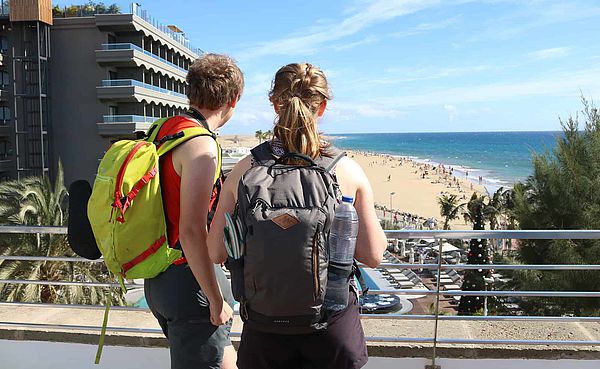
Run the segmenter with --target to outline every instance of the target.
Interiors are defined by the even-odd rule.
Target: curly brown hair
[[[233,59],[228,56],[219,54],[205,54],[193,62],[188,71],[186,79],[188,86],[187,95],[191,104],[200,108],[212,110],[216,110],[232,102],[240,97],[244,88],[244,81],[243,74]]]

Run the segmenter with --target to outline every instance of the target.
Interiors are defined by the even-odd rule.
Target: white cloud
[[[468,41],[473,42],[495,40],[505,40],[512,39],[518,36],[526,33],[533,29],[556,24],[573,22],[593,18],[600,16],[600,8],[596,0],[506,0],[516,5],[517,10],[508,16],[502,16],[487,22],[487,28],[475,35]]]
[[[340,78],[338,84],[350,89],[357,88],[363,89],[364,85],[373,86],[379,86],[394,85],[411,82],[457,77],[474,74],[492,69],[490,65],[475,65],[471,66],[451,67],[397,67],[389,68],[382,72],[377,73],[376,77],[360,77],[352,80],[346,77],[352,73],[348,73]]]
[[[367,2],[362,1],[356,3],[351,7],[357,10],[351,13],[345,11],[348,16],[341,20],[332,20],[325,24],[320,22],[306,30],[297,34],[261,43],[244,51],[238,55],[238,59],[249,59],[269,55],[304,55],[313,53],[318,47],[329,42],[336,41],[355,34],[373,25],[436,6],[441,4],[442,0],[376,0]]]
[[[243,97],[259,97],[263,99],[267,99],[268,93],[271,87],[271,83],[275,73],[268,73],[258,72],[260,73],[255,73],[245,76],[245,89],[243,93]]]
[[[359,103],[339,101],[333,100],[328,106],[327,112],[330,116],[338,120],[355,120],[358,118],[399,118],[405,115],[404,111],[381,104],[375,103]]]
[[[337,51],[341,51],[350,49],[361,45],[370,44],[378,41],[378,38],[370,36],[358,41],[352,42],[335,46],[334,45],[334,49]]]
[[[449,121],[452,122],[455,120],[457,113],[457,109],[454,105],[446,104],[445,103],[444,108],[446,111],[447,112]]]
[[[567,56],[570,52],[571,48],[567,47],[557,47],[555,48],[550,48],[538,50],[531,52],[527,54],[528,58],[535,60],[543,60]]]
[[[449,27],[458,23],[462,17],[461,15],[439,21],[433,22],[422,23],[403,31],[396,32],[391,34],[391,36],[400,38],[419,34],[424,33],[430,31],[444,29]]]
[[[451,105],[473,102],[484,102],[536,96],[577,96],[582,93],[587,96],[600,96],[600,72],[600,68],[576,71],[549,76],[532,80],[510,83],[497,83],[437,90],[425,93],[381,98],[377,101],[384,104],[390,104],[401,109],[419,106],[431,106],[441,103]]]
[[[223,134],[234,133],[252,133],[258,130],[267,130],[272,128],[275,115],[273,109],[268,100],[267,97],[253,96],[248,96],[244,94],[236,107],[236,111],[230,121],[222,129]]]

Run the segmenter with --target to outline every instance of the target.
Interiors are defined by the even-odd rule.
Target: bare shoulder
[[[183,153],[195,155],[205,155],[216,158],[218,154],[217,151],[218,147],[216,141],[212,137],[206,136],[199,136],[190,139],[177,147],[174,152],[177,153]]]
[[[236,164],[232,170],[230,175],[233,177],[237,178],[239,180],[244,173],[251,167],[251,155],[248,155],[243,158]]]
[[[354,181],[352,182],[361,183],[367,178],[361,166],[356,162],[352,159],[346,156],[338,162],[336,167],[336,171],[338,178],[351,179]]]
[[[204,160],[210,160],[216,162],[218,159],[218,148],[214,138],[207,136],[199,136],[190,139],[187,141],[179,145],[173,150],[172,159],[177,174],[181,175],[183,165],[198,161],[198,159]]]
[[[231,187],[232,188],[235,186],[236,189],[239,181],[242,176],[251,166],[251,154],[242,159],[238,162],[227,176],[225,184],[227,188]]]

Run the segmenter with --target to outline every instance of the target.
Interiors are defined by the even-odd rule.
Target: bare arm
[[[208,237],[208,248],[211,260],[215,263],[221,263],[225,261],[227,257],[224,241],[225,213],[233,214],[237,198],[237,190],[239,181],[241,177],[250,167],[250,156],[240,160],[229,174],[223,186],[220,197],[217,210],[214,217]]]
[[[231,316],[221,315],[223,308],[223,298],[215,276],[213,264],[209,257],[207,245],[207,217],[215,172],[217,167],[217,146],[212,138],[203,136],[194,138],[175,149],[173,157],[174,164],[181,177],[180,216],[179,228],[180,234],[180,242],[188,263],[196,279],[209,301],[211,312],[211,320],[216,326],[225,323]]]
[[[379,220],[375,214],[373,191],[366,175],[360,166],[355,162],[347,157],[341,160],[336,169],[337,175],[343,194],[355,194],[355,201],[354,205],[359,218],[359,228],[355,254],[355,258],[359,261],[373,268],[378,266],[382,260],[384,252],[387,246],[387,239],[381,227]]]

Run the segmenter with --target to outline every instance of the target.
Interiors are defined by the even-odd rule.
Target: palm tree
[[[68,194],[64,184],[62,166],[59,162],[58,174],[54,184],[46,177],[30,177],[22,180],[0,183],[0,224],[39,226],[64,226],[67,220],[66,201]],[[30,261],[0,260],[0,279],[56,280],[61,281],[81,281],[92,282],[105,281],[109,278],[102,264],[43,261]],[[59,286],[24,284],[0,284],[0,298],[6,301],[16,301],[54,303],[86,303],[97,304],[104,299],[103,289],[77,286]],[[4,255],[42,256],[49,257],[75,256],[64,235],[46,234],[26,234],[13,236],[7,235],[0,239],[0,253]],[[118,295],[115,302],[119,302],[120,297]]]
[[[459,218],[462,211],[463,211],[465,204],[458,204],[458,198],[455,194],[449,195],[445,194],[438,198],[438,203],[440,206],[440,214],[444,219],[443,230],[450,230],[450,222]]]
[[[505,209],[504,204],[504,188],[500,187],[492,196],[487,196],[488,201],[485,205],[483,209],[483,216],[490,224],[490,229],[498,229],[499,218],[503,214]]]
[[[264,132],[263,134],[262,130],[257,130],[255,133],[255,139],[256,137],[259,141],[259,144],[263,142],[262,141],[264,138]]]
[[[273,134],[274,133],[270,130],[267,131],[263,133],[263,138],[264,140],[268,140],[272,138]]]

